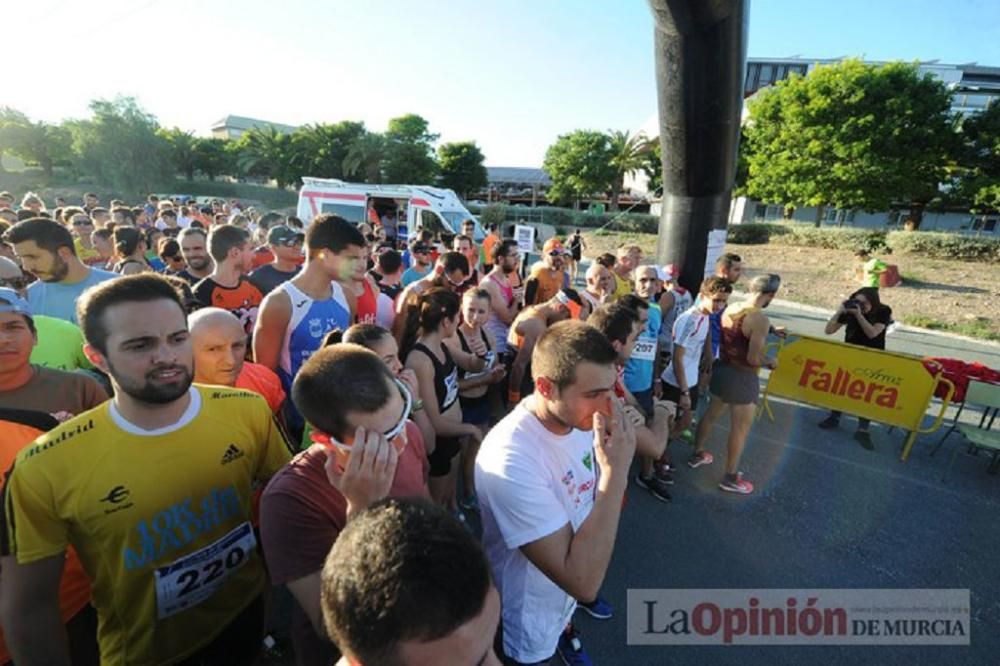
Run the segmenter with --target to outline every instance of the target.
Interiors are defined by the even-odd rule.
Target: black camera
[[[843,310],[853,310],[851,309],[863,310],[862,303],[856,299],[846,299],[842,304]]]

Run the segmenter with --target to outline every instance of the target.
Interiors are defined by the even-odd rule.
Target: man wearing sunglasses
[[[673,352],[671,361],[662,373],[662,399],[677,404],[677,430],[684,430],[689,426],[699,398],[699,369],[704,358],[710,358],[711,347],[708,343],[711,330],[710,316],[724,311],[732,290],[732,283],[722,277],[714,276],[704,279],[695,305],[679,315],[674,323],[672,332]],[[702,450],[697,450],[687,464],[693,468],[713,462],[711,454]]]
[[[300,271],[299,261],[302,257],[302,250],[304,242],[304,234],[283,225],[279,225],[269,228],[267,236],[267,244],[273,257],[273,261],[257,268],[250,273],[249,280],[258,287],[265,296],[282,283],[295,277]]]
[[[269,484],[261,500],[261,537],[273,584],[286,584],[297,602],[292,622],[292,634],[298,665],[333,664],[340,655],[324,630],[320,601],[321,573],[326,556],[350,517],[385,496],[430,498],[426,482],[428,465],[420,429],[408,418],[413,408],[413,397],[376,354],[358,345],[344,343],[319,349],[301,368],[292,387],[292,401],[313,429],[313,445],[294,458]]]
[[[530,276],[525,284],[525,305],[535,305],[543,303],[552,298],[559,290],[570,286],[566,269],[566,260],[570,256],[559,239],[553,237],[546,241],[543,247],[543,260],[532,267]]]
[[[412,265],[403,273],[402,280],[402,284],[404,288],[410,284],[426,276],[431,271],[432,255],[432,250],[431,246],[421,241],[415,241],[410,248],[410,254],[412,261]]]
[[[92,220],[88,214],[80,208],[71,208],[63,210],[63,220],[74,238],[74,245],[77,255],[83,263],[89,266],[104,266],[106,261],[94,246],[91,235],[95,228]]]

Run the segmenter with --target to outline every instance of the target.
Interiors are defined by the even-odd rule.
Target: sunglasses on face
[[[404,431],[412,410],[413,399],[409,391],[403,383],[397,379],[393,379],[404,402],[404,407],[399,420],[393,428],[383,433],[383,435],[389,443],[393,443]],[[321,444],[325,446],[336,448],[345,453],[349,453],[351,449],[351,444],[344,443],[337,440],[332,436],[318,431],[313,431],[310,436],[313,442]]]
[[[0,284],[16,291],[24,288],[30,283],[27,277],[18,277],[16,278],[0,278]]]
[[[92,222],[88,219],[89,220],[76,220],[72,221],[72,225],[76,227],[83,226],[92,226]]]

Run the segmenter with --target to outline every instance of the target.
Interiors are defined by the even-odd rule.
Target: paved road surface
[[[942,467],[961,437],[952,434],[941,454],[931,459],[928,453],[941,434],[921,436],[908,463],[897,462],[904,434],[874,427],[875,452],[864,450],[852,440],[853,418],[844,418],[839,431],[827,432],[814,426],[826,414],[814,408],[774,401],[775,422],[759,421],[751,434],[742,467],[759,490],[751,497],[733,497],[717,490],[727,425],[725,420],[717,428],[708,448],[716,454],[716,464],[693,471],[685,466],[677,473],[673,504],[663,504],[633,485],[629,490],[615,555],[602,591],[618,612],[612,620],[602,623],[577,613],[584,640],[596,664],[846,664],[942,664],[952,660],[965,664],[1000,664],[1000,585],[997,528],[1000,511],[1000,477],[986,473],[988,458],[960,455],[946,483],[940,482]],[[625,591],[630,588],[926,588],[971,588],[973,625],[971,647],[630,647],[626,645]],[[931,333],[900,331],[889,337],[890,350],[975,360],[1000,368],[1000,347],[975,344]],[[821,335],[826,316],[775,305],[768,310],[775,323],[800,333]],[[674,443],[671,450],[679,461],[686,455],[688,446]]]

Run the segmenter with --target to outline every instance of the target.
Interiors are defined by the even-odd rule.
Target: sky
[[[208,135],[212,123],[231,113],[290,124],[362,120],[371,131],[383,131],[389,118],[412,112],[424,116],[442,141],[476,140],[490,166],[541,166],[545,151],[558,135],[577,129],[639,129],[656,113],[652,20],[645,0],[506,0],[489,4],[464,0],[239,0],[6,0],[3,68],[0,104],[51,122],[87,116],[90,99],[132,95],[164,125]],[[849,55],[875,60],[932,60],[1000,66],[1000,0],[756,0],[750,3],[748,56],[825,58]]]

